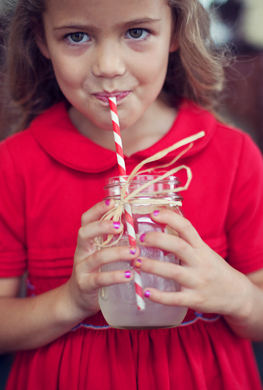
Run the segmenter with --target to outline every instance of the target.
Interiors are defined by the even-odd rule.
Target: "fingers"
[[[114,247],[107,248],[97,251],[83,259],[79,264],[78,267],[79,272],[85,273],[89,273],[96,272],[104,265],[118,261],[125,261],[129,262],[133,261],[137,257],[138,257],[140,252],[139,248],[135,248],[135,249],[124,246]]]
[[[114,207],[114,201],[112,200],[105,200],[107,201],[102,201],[98,203],[91,208],[82,215],[81,222],[81,226],[84,226],[92,222],[99,220],[103,215]]]
[[[81,261],[74,266],[73,274],[73,278],[76,282],[78,290],[86,294],[92,294],[98,290],[99,288],[116,284],[128,282],[133,279],[133,273],[131,269],[130,263],[141,253],[137,247],[134,252],[131,248],[124,246],[118,247],[106,248],[88,255]],[[125,267],[125,269],[115,270],[111,271],[99,272],[101,266],[121,260],[122,264],[120,268]]]
[[[178,292],[174,293],[168,292],[162,292],[153,288],[149,288],[144,291],[144,296],[150,300],[155,302],[158,303],[170,306],[174,306],[189,307],[190,303],[189,299],[187,299],[187,295],[183,292]],[[147,301],[146,304],[147,306]]]
[[[158,223],[162,224],[167,225],[177,232],[181,238],[193,247],[199,247],[203,242],[196,230],[190,222],[185,218],[177,213],[167,209],[157,210],[151,215],[152,219]]]
[[[179,237],[174,235],[166,234],[158,232],[148,232],[145,236],[141,236],[141,240],[145,246],[154,247],[161,249],[164,251],[169,252],[174,254],[184,263],[188,265],[194,265],[194,260],[196,256],[194,248],[188,243]]]
[[[190,269],[185,267],[178,264],[163,262],[142,257],[140,259],[136,259],[134,264],[135,268],[139,268],[143,272],[154,274],[172,280],[180,284],[180,290],[175,292],[169,292],[161,291],[155,288],[146,287],[143,293],[144,297],[154,302],[166,305],[173,306],[177,306],[190,307],[197,300],[195,294],[193,294],[194,288],[196,283],[196,279],[194,273]]]
[[[121,284],[129,282],[132,280],[134,276],[132,271],[128,270],[118,270],[120,271],[103,272],[88,274],[83,279],[83,284],[87,287],[85,287],[87,292],[91,292],[100,288],[105,287],[116,284]]]
[[[105,235],[111,235],[120,234],[123,228],[122,224],[116,222],[103,220],[104,221],[100,221],[92,222],[87,225],[83,226],[79,229],[78,235],[77,246],[75,251],[74,260],[75,264],[77,264],[90,255],[98,250],[98,247],[95,245],[94,240],[97,237]]]
[[[144,246],[152,247],[156,247],[165,251],[173,253],[178,257],[187,265],[194,265],[197,259],[197,254],[202,252],[205,245],[204,243],[195,229],[188,220],[173,211],[164,209],[155,211],[151,216],[153,220],[162,225],[166,225],[169,234],[166,234],[159,232],[149,232],[140,236],[140,240]],[[170,234],[170,229],[176,234]]]
[[[157,260],[154,260],[139,256],[141,258],[134,260],[134,265],[135,269],[138,269],[143,272],[153,274],[169,279],[171,279],[185,286],[192,287],[192,280],[191,271],[182,266],[181,265]]]
[[[183,291],[167,292],[161,291],[155,288],[151,288],[147,287],[144,290],[144,297],[152,301],[166,305],[175,306],[187,306],[185,302],[189,302],[189,293],[185,294],[185,290],[191,291],[191,289],[193,286],[192,279],[189,274],[189,270],[187,270],[183,267],[177,264],[164,262],[141,257],[135,260],[134,264],[135,268],[140,269],[140,271],[149,273],[153,274],[169,279],[173,280],[183,286],[184,286]]]
[[[101,202],[97,204],[90,209],[82,215],[81,226],[78,233],[78,238],[77,247],[75,253],[75,261],[79,262],[80,261],[89,254],[91,254],[98,249],[94,243],[94,239],[101,236],[106,235],[117,235],[121,233],[123,229],[122,223],[116,221],[108,220],[99,220],[103,215],[114,207],[114,203],[111,199],[110,201]]]
[[[97,237],[104,235],[113,235],[120,234],[123,229],[123,225],[119,222],[114,221],[110,220],[96,220],[96,221],[88,223],[87,225],[83,225],[79,230],[78,235],[78,243],[83,245],[85,248],[85,242],[88,246],[89,245],[89,241],[92,240]]]

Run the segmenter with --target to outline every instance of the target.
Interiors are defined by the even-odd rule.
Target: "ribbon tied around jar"
[[[182,186],[177,187],[173,189],[169,189],[160,191],[155,191],[150,194],[152,199],[148,201],[152,204],[161,205],[168,204],[176,206],[180,206],[182,205],[181,201],[175,201],[171,199],[163,199],[153,198],[159,194],[165,195],[165,193],[177,192],[187,190],[192,179],[192,173],[190,167],[183,165],[178,166],[169,170],[162,174],[158,175],[158,177],[140,186],[128,194],[127,188],[135,176],[151,172],[152,171],[162,170],[172,165],[177,161],[189,150],[193,147],[195,141],[205,136],[205,132],[202,131],[189,137],[183,139],[163,150],[144,160],[135,167],[122,186],[120,193],[120,199],[115,204],[113,208],[103,215],[102,220],[111,220],[120,222],[124,209],[124,203],[135,204],[141,203],[141,199],[135,199],[142,194],[143,190],[153,184],[173,175],[177,172],[183,169],[186,170],[187,178],[186,183]],[[141,170],[144,165],[161,159],[171,152],[186,145],[188,146],[173,159],[173,160],[168,163],[143,170]],[[115,245],[122,237],[123,233],[121,233],[116,241],[112,242],[113,235],[108,235],[107,239],[100,244],[96,238],[95,243],[98,247],[109,247]],[[147,203],[147,199],[145,199],[143,203]]]

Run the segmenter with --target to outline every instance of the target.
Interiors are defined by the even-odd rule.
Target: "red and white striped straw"
[[[121,139],[119,119],[118,117],[116,97],[111,97],[107,99],[109,100],[111,116],[116,150],[117,159],[119,171],[120,183],[121,187],[125,182],[126,170],[123,152],[122,139]],[[128,237],[130,246],[136,248],[136,237],[134,227],[132,214],[131,207],[129,203],[124,203],[125,216],[127,227]],[[145,303],[143,299],[143,294],[141,276],[139,270],[133,267],[137,306],[139,310],[145,310]]]

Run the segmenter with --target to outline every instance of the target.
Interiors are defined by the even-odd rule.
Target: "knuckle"
[[[127,253],[127,247],[121,246],[117,246],[113,249],[116,251],[115,259],[118,260],[122,259],[124,260],[130,257],[129,256]]]
[[[84,290],[84,281],[82,276],[81,273],[79,273],[77,269],[76,267],[75,280],[79,290],[82,291]]]
[[[199,294],[195,294],[194,298],[193,296],[194,304],[197,307],[203,307],[203,305],[204,305],[206,301],[203,296]]]
[[[78,236],[80,240],[85,240],[86,236],[84,227],[83,226],[79,228],[78,232]]]
[[[86,285],[83,278],[79,278],[78,281],[78,287],[80,291],[84,292],[86,289]]]
[[[98,267],[105,265],[109,263],[113,260],[117,260],[116,255],[114,256],[112,253],[112,248],[104,248],[104,249],[97,251],[95,255],[94,253],[94,260]],[[117,251],[117,247],[113,249]]]
[[[86,225],[87,221],[87,217],[88,211],[86,212],[83,214],[82,213],[81,220],[81,226],[82,226]]]
[[[94,206],[94,210],[96,214],[102,216],[105,212],[105,210],[106,206],[104,201],[102,201],[98,203]]]
[[[105,249],[102,249],[93,254],[93,260],[97,267],[99,267],[107,263],[108,263],[109,257],[110,256],[106,256],[105,251]]]
[[[182,239],[178,240],[178,242],[177,247],[180,252],[184,252],[188,249],[188,245],[187,242]]]
[[[115,248],[117,257],[119,258],[123,257],[123,247],[118,246],[116,247]]]
[[[180,275],[180,268],[175,266],[173,266],[172,268],[171,266],[170,273],[170,278],[174,280],[177,280]]]
[[[184,218],[182,218],[182,228],[183,230],[187,230],[192,228],[192,225],[188,219]]]
[[[102,281],[104,277],[103,273],[97,273],[93,275],[93,284],[94,288],[98,288],[103,285]]]
[[[109,225],[109,221],[103,220],[99,220],[98,222],[98,226],[100,231],[106,231],[104,232],[108,231],[110,226]]]
[[[112,272],[111,274],[111,278],[112,284],[118,283],[120,278],[119,277],[119,272]]]
[[[176,292],[173,300],[173,304],[178,306],[182,306],[184,304],[182,296],[177,294]]]
[[[99,250],[99,251],[94,252],[92,256],[92,263],[96,269],[100,267],[108,261],[106,261],[107,257],[105,256],[103,256],[103,250]]]

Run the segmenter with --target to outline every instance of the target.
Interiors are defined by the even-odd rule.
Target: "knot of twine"
[[[167,195],[181,191],[187,190],[192,179],[192,173],[190,168],[184,164],[171,169],[163,174],[152,180],[147,182],[128,194],[127,192],[127,188],[136,175],[147,173],[149,174],[151,171],[165,168],[172,165],[184,155],[187,151],[193,147],[194,141],[205,136],[204,130],[194,135],[183,139],[169,147],[144,160],[135,167],[127,179],[120,177],[120,186],[121,184],[120,199],[115,204],[114,208],[105,213],[101,219],[102,220],[109,220],[121,222],[121,218],[124,211],[124,204],[148,204],[163,205],[167,204],[177,206],[181,206],[183,202],[170,199],[159,198],[153,197],[160,195]],[[146,194],[149,199],[135,199],[141,195],[142,195],[142,191],[153,184],[159,182],[168,177],[183,169],[186,169],[187,179],[185,185],[171,189],[165,189],[158,191],[154,191]],[[156,161],[161,159],[171,152],[185,145],[189,145],[169,163],[145,170],[140,170],[145,164]],[[96,238],[95,242],[98,247],[110,247],[117,244],[123,236],[123,231],[115,242],[111,242],[113,235],[108,235],[107,239],[100,244]]]

